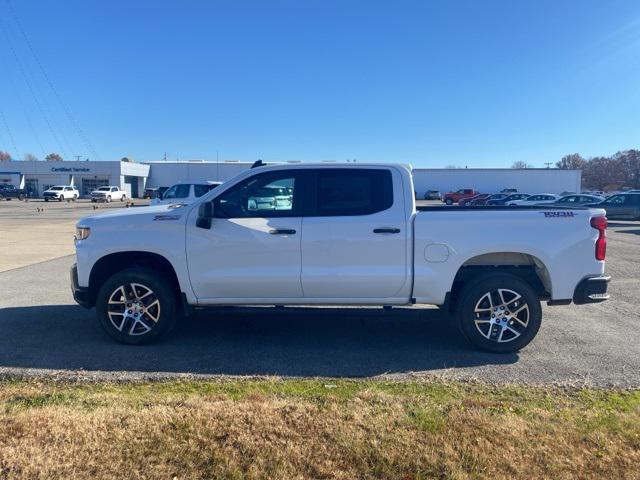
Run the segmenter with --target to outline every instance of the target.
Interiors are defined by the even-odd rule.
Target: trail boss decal
[[[155,221],[171,221],[178,220],[182,217],[180,215],[160,214],[162,215],[157,215],[152,219]]]
[[[546,212],[541,212],[543,213],[545,217],[574,217],[578,215],[578,214],[572,211],[544,211]]]

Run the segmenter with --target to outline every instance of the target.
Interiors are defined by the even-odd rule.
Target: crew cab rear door
[[[405,199],[403,192],[403,180],[398,170],[384,167],[313,168],[306,201],[302,227],[302,286],[305,299],[339,299],[376,299],[394,298],[405,295],[404,302],[409,296],[408,280],[410,273],[407,246],[407,241],[411,234],[407,226]]]

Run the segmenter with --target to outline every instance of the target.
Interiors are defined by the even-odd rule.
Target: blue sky
[[[439,167],[452,164],[473,167],[501,167],[520,159],[537,166],[577,151],[586,156],[607,155],[621,149],[640,148],[640,4],[637,0],[487,1],[257,1],[36,1],[0,0],[0,147],[17,156],[30,152],[41,158],[50,151],[105,160],[131,156],[137,160],[178,159],[302,160],[408,161],[416,166]]]

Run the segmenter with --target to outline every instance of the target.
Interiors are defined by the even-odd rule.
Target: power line
[[[47,110],[40,101],[34,87],[29,78],[28,72],[20,59],[14,46],[11,40],[11,35],[4,21],[0,20],[3,32],[5,35],[7,43],[12,54],[24,79],[24,81],[32,95],[33,99],[41,114],[56,144],[64,156],[67,156],[63,143],[58,136],[53,126],[52,120],[49,117]]]
[[[13,135],[8,123],[5,115],[3,111],[1,109],[0,112],[0,117],[2,117],[3,122],[5,126],[8,136],[18,159],[20,159],[21,155],[19,151]]]
[[[47,73],[43,65],[40,61],[31,42],[24,29],[10,0],[5,0],[8,6],[11,14],[26,43],[27,46],[47,83],[56,98],[60,104],[67,117],[74,128],[78,136],[84,144],[88,151],[90,151],[96,160],[100,160],[101,159],[84,133],[79,124],[67,106],[62,99]]]

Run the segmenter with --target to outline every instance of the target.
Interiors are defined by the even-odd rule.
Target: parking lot
[[[124,208],[123,204],[55,203],[10,201],[0,203],[0,373],[4,375],[47,376],[128,379],[194,375],[365,377],[383,376],[401,379],[432,376],[480,380],[499,383],[547,383],[640,386],[640,345],[638,295],[640,284],[640,222],[610,222],[607,272],[614,277],[610,286],[611,300],[600,305],[544,307],[543,326],[535,342],[517,355],[495,355],[475,351],[461,339],[451,319],[436,308],[419,306],[386,310],[379,308],[222,308],[200,312],[163,343],[142,348],[114,344],[99,328],[94,313],[75,305],[69,291],[68,270],[73,261],[73,226],[79,217],[93,213],[95,208]]]

